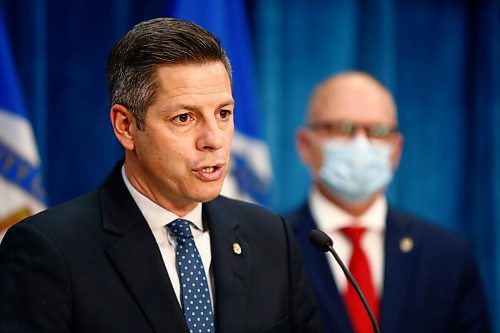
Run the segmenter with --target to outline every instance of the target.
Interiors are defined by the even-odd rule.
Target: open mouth
[[[224,174],[224,164],[218,164],[216,165],[210,166],[206,166],[193,170],[194,174],[200,179],[204,181],[214,181],[220,179]]]

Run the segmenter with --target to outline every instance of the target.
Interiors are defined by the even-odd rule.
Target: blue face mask
[[[373,143],[363,136],[358,136],[353,139],[345,141],[335,140],[330,140],[323,143],[323,164],[319,172],[319,177],[332,193],[337,196],[348,202],[358,202],[367,199],[387,186],[392,179],[393,173],[391,165],[391,145],[386,143]]]

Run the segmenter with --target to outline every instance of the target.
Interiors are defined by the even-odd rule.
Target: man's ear
[[[396,133],[396,136],[392,144],[393,148],[391,158],[392,169],[395,170],[398,168],[402,153],[404,139],[402,134],[400,133]]]
[[[303,128],[298,128],[296,135],[296,144],[298,153],[300,157],[304,164],[313,169],[319,163],[322,161],[317,161],[317,157],[315,153],[315,147],[314,147],[307,129]]]
[[[133,137],[135,123],[135,119],[132,113],[124,106],[119,104],[115,104],[111,106],[110,113],[110,118],[114,133],[116,137],[123,147],[127,150],[134,150],[134,135]]]

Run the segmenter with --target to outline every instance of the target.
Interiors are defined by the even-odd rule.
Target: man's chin
[[[201,191],[197,194],[197,198],[199,202],[207,202],[212,200],[216,198],[220,195],[222,187],[222,184],[217,184],[219,185],[214,186],[211,188],[207,188]]]

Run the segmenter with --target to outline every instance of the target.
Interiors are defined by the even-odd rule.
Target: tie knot
[[[362,227],[346,227],[341,229],[341,232],[348,238],[349,238],[352,243],[355,244],[359,243],[360,240],[362,236],[366,230],[366,228]]]
[[[190,222],[186,220],[181,219],[177,219],[167,224],[167,226],[173,233],[177,238],[182,238],[184,239],[193,237],[190,228]]]

